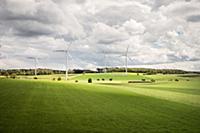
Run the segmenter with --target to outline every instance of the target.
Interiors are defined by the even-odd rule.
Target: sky
[[[129,67],[161,68],[170,69],[180,69],[194,71],[200,71],[200,0],[0,0],[0,69],[23,68],[34,68],[34,60],[26,57],[34,57],[38,58],[37,67],[43,68],[60,69],[65,69],[65,59],[66,55],[64,53],[54,52],[57,50],[69,50],[69,67],[72,69],[76,68],[83,69],[95,69],[98,67],[123,67],[125,63],[125,52],[129,46],[128,55],[129,59],[128,64]]]

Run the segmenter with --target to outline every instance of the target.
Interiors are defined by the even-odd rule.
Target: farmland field
[[[71,75],[68,81],[53,81],[52,78],[60,76],[61,75],[47,76],[38,76],[38,80],[30,79],[33,77],[20,77],[20,79],[0,79],[0,133],[11,133],[9,132],[19,133],[53,132],[62,133],[115,133],[196,133],[200,132],[200,77],[176,75],[141,75],[134,74],[124,75],[120,73],[94,74]],[[148,83],[137,83],[127,84],[128,80],[140,80],[143,79],[150,80],[155,78],[156,82]],[[88,78],[92,79],[93,83],[89,84],[87,82]],[[78,82],[74,83],[76,79]]]

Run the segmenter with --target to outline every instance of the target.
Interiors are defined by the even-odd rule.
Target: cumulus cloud
[[[94,39],[98,42],[96,43],[101,43],[112,44],[116,42],[117,41],[122,41],[128,39],[128,36],[126,32],[120,32],[117,28],[109,26],[105,24],[101,23],[96,23],[94,26],[93,31]]]
[[[71,37],[72,38],[80,37],[79,36],[84,34],[82,26],[78,23],[77,17],[76,19],[72,14],[65,12],[63,11],[65,10],[60,9],[59,5],[50,0],[39,1],[33,0],[21,1],[23,0],[3,0],[3,3],[1,4],[0,15],[2,23],[5,27],[10,28],[13,30],[13,34],[21,36],[31,37],[32,36],[42,36],[40,35],[49,36],[55,36],[55,34],[62,34],[67,38]]]
[[[14,0],[0,0],[0,58],[0,68],[27,68],[32,66],[32,62],[24,57],[30,56],[41,57],[44,58],[39,61],[39,67],[44,67],[64,69],[65,57],[63,53],[55,53],[54,51],[60,49],[67,49],[70,45],[70,68],[89,68],[94,69],[95,67],[104,66],[105,62],[103,52],[107,54],[106,63],[109,66],[124,66],[124,59],[123,55],[129,44],[129,55],[130,59],[128,64],[131,66],[151,66],[155,67],[161,64],[170,64],[169,67],[181,68],[189,70],[200,70],[200,38],[200,0],[155,0],[151,1],[145,0],[103,0],[99,1],[87,0]]]
[[[145,29],[145,28],[142,23],[139,23],[132,19],[131,19],[127,21],[122,25],[123,27],[129,34],[134,35],[140,34],[144,33]]]

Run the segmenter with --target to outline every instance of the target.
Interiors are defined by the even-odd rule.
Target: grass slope
[[[151,78],[147,77],[146,77],[142,75],[143,74],[138,75],[135,73],[130,73],[127,75],[126,75],[123,73],[97,73],[99,74],[93,73],[95,74],[81,74],[78,76],[72,77],[71,80],[77,80],[86,81],[89,79],[87,78],[92,78],[93,81],[97,81],[97,79],[101,79],[99,80],[105,79],[105,81],[110,81],[108,80],[112,78],[113,81],[127,82],[129,80],[140,80],[144,78],[149,79]]]
[[[86,84],[80,83],[76,84],[70,83],[63,83],[43,81],[6,80],[2,79],[0,82],[0,132],[5,133],[13,132],[17,133],[30,132],[28,133],[43,132],[54,132],[63,133],[67,132],[72,133],[121,133],[125,132],[130,133],[168,133],[166,132],[174,133],[195,133],[200,132],[200,107],[182,103],[180,102],[174,102],[171,100],[165,100],[152,96],[147,96],[143,94],[138,94],[134,91],[130,91],[133,86],[126,85],[125,89],[121,86],[112,85],[110,86],[95,84]],[[150,90],[144,87],[143,87],[143,89]]]

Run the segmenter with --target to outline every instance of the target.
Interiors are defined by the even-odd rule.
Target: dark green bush
[[[155,79],[151,79],[151,82],[155,82]]]
[[[180,80],[176,79],[174,80],[177,82]]]
[[[92,83],[92,79],[90,77],[88,80],[88,83]]]
[[[39,79],[36,77],[32,78],[35,79]]]
[[[58,77],[57,80],[60,81],[62,80],[61,77]]]
[[[110,78],[109,81],[112,81],[114,79]]]
[[[51,79],[54,81],[57,79],[55,78]]]
[[[102,81],[105,81],[104,77],[103,79],[102,77]]]
[[[100,79],[97,79],[97,81],[100,81]]]
[[[75,80],[75,83],[78,83],[78,80]]]
[[[143,82],[147,81],[145,80],[147,79],[142,79]]]

